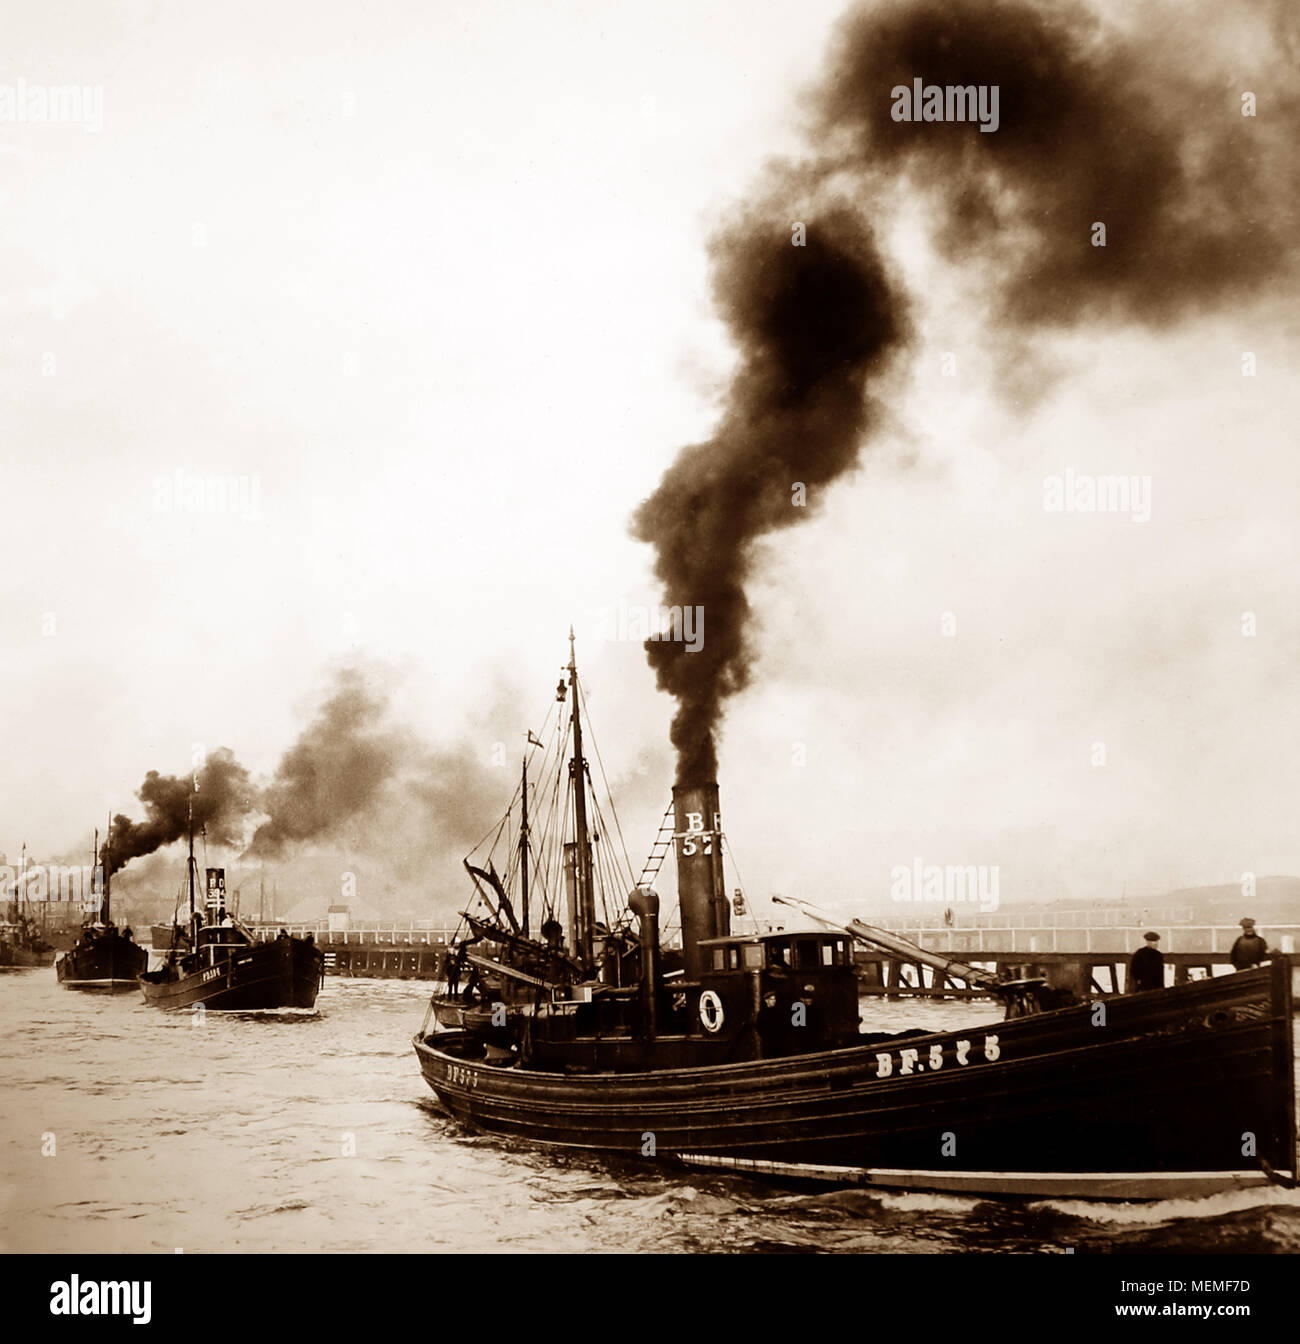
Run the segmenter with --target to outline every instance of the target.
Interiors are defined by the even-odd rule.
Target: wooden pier
[[[454,932],[452,928],[419,928],[412,924],[406,928],[397,924],[335,930],[316,925],[267,924],[251,926],[262,940],[274,939],[282,930],[296,937],[311,935],[325,953],[325,974],[347,977],[435,980],[443,978],[447,945]]]

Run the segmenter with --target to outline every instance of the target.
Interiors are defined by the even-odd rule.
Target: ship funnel
[[[206,890],[205,919],[210,924],[220,922],[226,916],[226,891],[225,868],[206,868]]]
[[[673,787],[674,833],[677,867],[678,894],[686,980],[696,980],[706,967],[704,954],[698,945],[701,940],[730,934],[730,909],[725,892],[721,848],[722,834],[717,783],[699,785],[678,785]]]

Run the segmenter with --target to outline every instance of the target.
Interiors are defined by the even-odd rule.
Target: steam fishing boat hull
[[[198,1003],[214,1010],[245,1011],[314,1007],[324,972],[324,953],[312,942],[296,938],[281,938],[270,942],[254,944],[190,972],[178,973],[178,967],[169,966],[139,975],[138,982],[147,1003],[165,1009],[186,1008]]]
[[[42,942],[34,946],[28,938],[21,934],[13,935],[6,932],[0,934],[0,969],[24,969],[49,966],[53,964],[56,954],[53,948]]]
[[[25,969],[52,965],[56,954],[54,948],[36,928],[33,922],[21,915],[11,920],[0,916],[0,969]]]
[[[24,969],[50,966],[54,961],[56,955],[54,949],[39,951],[20,946],[15,946],[0,941],[0,969]]]
[[[67,988],[112,992],[136,990],[139,975],[147,969],[148,952],[130,939],[114,936],[79,942],[74,948],[60,956],[55,964],[58,982]]]
[[[1139,1199],[1258,1185],[1297,1170],[1290,966],[1280,957],[1270,965],[1224,977],[1026,1016],[960,1032],[864,1038],[864,1044],[793,1057],[699,1067],[565,1074],[487,1064],[481,1041],[469,1032],[435,1032],[413,1039],[423,1074],[440,1101],[458,1121],[482,1131],[605,1153],[673,1160],[788,1178],[932,1190]],[[600,1068],[599,1042],[593,1044],[593,1068]]]

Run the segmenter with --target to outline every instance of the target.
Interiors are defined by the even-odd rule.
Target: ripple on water
[[[1300,1249],[1300,1193],[1271,1189],[1147,1205],[1001,1201],[878,1190],[801,1190],[767,1185],[744,1176],[687,1174],[635,1162],[553,1152],[464,1132],[442,1111],[421,1078],[408,1041],[425,1013],[426,987],[398,982],[329,979],[315,1011],[272,1014],[164,1014],[127,995],[88,1001],[59,987],[49,972],[0,979],[0,1069],[4,1078],[0,1179],[10,1224],[0,1229],[5,1249],[69,1251],[132,1250],[515,1251],[761,1251],[784,1254],[875,1251],[1060,1252],[1071,1246],[1101,1250]],[[865,1004],[866,1014],[891,1014],[894,1028],[968,1026],[990,1016],[986,1004]],[[40,1156],[45,1133],[57,1138],[57,1156]]]

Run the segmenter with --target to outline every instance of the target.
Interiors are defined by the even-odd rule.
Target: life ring
[[[699,1003],[699,1013],[701,1022],[706,1031],[710,1033],[717,1033],[721,1028],[724,1021],[724,1011],[722,1002],[716,992],[709,990],[701,992]]]

